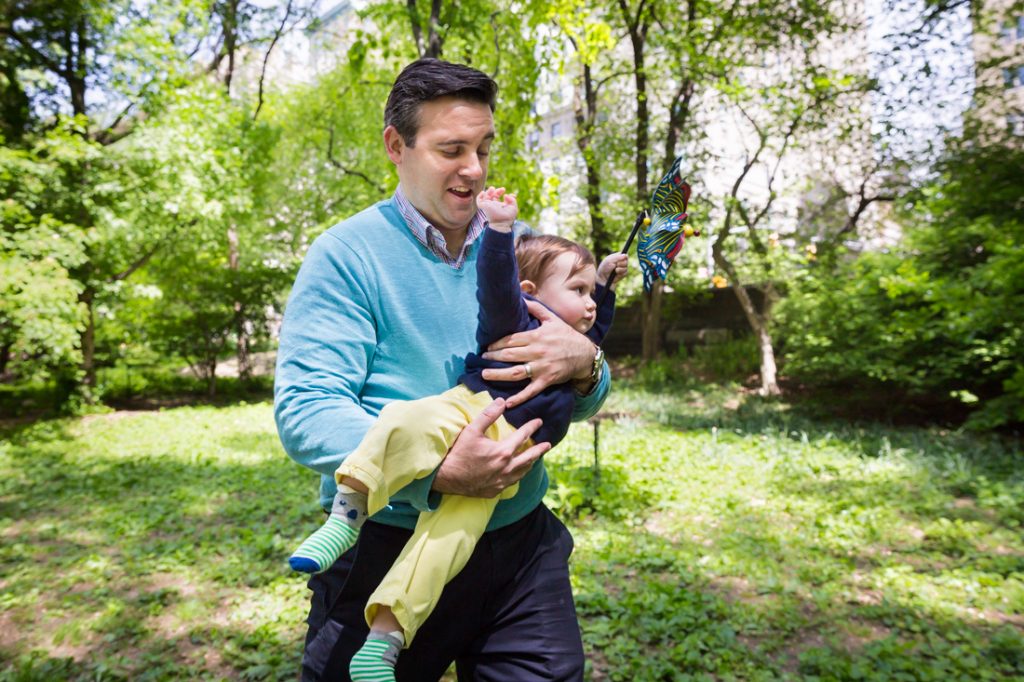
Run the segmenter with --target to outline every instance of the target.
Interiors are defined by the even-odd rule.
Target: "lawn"
[[[1024,679],[1024,456],[1018,443],[927,428],[898,428],[809,418],[785,402],[761,400],[736,388],[620,381],[600,427],[596,467],[593,425],[581,423],[548,459],[554,480],[548,503],[568,522],[576,539],[572,575],[592,680],[778,679],[883,680]],[[303,579],[289,572],[284,561],[294,544],[319,523],[312,476],[283,456],[274,431],[269,403],[106,414],[6,428],[0,452],[0,680],[294,679],[299,660],[307,595]]]

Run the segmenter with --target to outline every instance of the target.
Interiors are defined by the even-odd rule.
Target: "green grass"
[[[932,429],[908,429],[811,420],[784,402],[759,400],[733,387],[699,387],[666,376],[620,383],[606,407],[595,469],[592,425],[581,423],[547,460],[555,481],[547,501],[569,523],[577,543],[571,570],[593,680],[859,680],[949,680],[1022,679],[1024,672],[1024,461],[1018,444]],[[268,403],[222,407],[195,407],[46,421],[6,431],[0,451],[0,680],[295,679],[308,599],[303,580],[288,572],[285,559],[294,545],[319,523],[312,476],[282,455]]]

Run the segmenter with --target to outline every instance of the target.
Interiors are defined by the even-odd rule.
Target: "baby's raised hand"
[[[477,206],[483,212],[489,223],[491,228],[501,232],[509,232],[518,214],[518,207],[515,195],[507,192],[504,187],[498,188],[491,186],[480,193],[477,197]]]
[[[628,270],[628,255],[623,253],[613,253],[603,259],[600,264],[597,270],[597,282],[603,286],[608,286],[609,277],[614,273],[614,277],[610,288],[614,288],[614,284],[623,278]]]

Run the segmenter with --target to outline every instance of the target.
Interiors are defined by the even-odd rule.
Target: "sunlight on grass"
[[[759,400],[734,386],[701,386],[651,377],[620,385],[604,409],[595,461],[593,424],[578,424],[547,460],[553,477],[547,503],[569,523],[577,542],[571,570],[592,680],[738,679],[905,680],[1018,679],[1024,674],[1024,464],[1018,445],[932,429],[904,429],[814,420],[784,402]],[[313,476],[285,458],[275,435],[269,403],[228,407],[193,407],[42,422],[8,431],[0,450],[0,680],[294,679],[300,656],[308,594],[302,579],[290,573],[284,561],[293,545],[319,522]]]
[[[1021,454],[995,441],[924,429],[900,429],[815,422],[796,415],[787,405],[709,391],[697,411],[693,389],[650,393],[629,389],[616,393],[604,410],[615,417],[600,424],[599,478],[593,464],[593,426],[575,426],[569,441],[548,457],[556,482],[547,501],[575,523],[577,546],[574,568],[583,628],[595,679],[632,680],[706,674],[753,679],[1012,679],[1024,672],[1024,541],[1020,506],[1024,501]],[[629,646],[630,640],[644,643],[644,652]],[[665,622],[677,624],[657,635]]]

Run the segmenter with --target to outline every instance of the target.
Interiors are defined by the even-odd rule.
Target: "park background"
[[[967,680],[1024,678],[1024,221],[1024,8],[1019,0],[885,0],[829,2],[779,0],[329,1],[1,0],[0,28],[0,680],[294,679],[300,658],[307,590],[283,559],[319,521],[314,476],[287,459],[276,438],[270,404],[275,336],[291,282],[311,241],[329,226],[392,192],[397,179],[381,148],[383,99],[400,67],[422,54],[468,63],[493,75],[501,84],[490,180],[517,190],[523,218],[535,228],[580,239],[601,254],[620,249],[639,209],[677,155],[694,190],[689,221],[701,234],[687,240],[666,282],[644,292],[634,259],[608,349],[616,376],[613,392],[597,419],[576,426],[546,461],[554,481],[546,500],[577,538],[571,571],[592,680]]]

